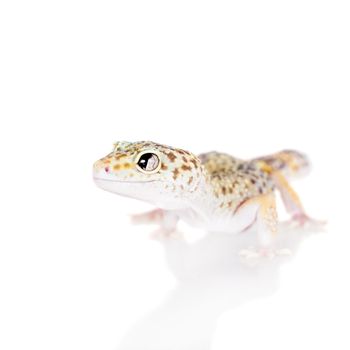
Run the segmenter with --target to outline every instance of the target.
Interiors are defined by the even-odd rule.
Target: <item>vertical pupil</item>
[[[151,171],[155,169],[158,165],[159,161],[157,156],[151,153],[146,153],[141,156],[138,162],[138,164],[141,169]]]
[[[146,153],[148,154],[145,154],[140,158],[139,165],[142,169],[146,169],[147,167],[148,162],[149,160],[153,155],[150,153]]]

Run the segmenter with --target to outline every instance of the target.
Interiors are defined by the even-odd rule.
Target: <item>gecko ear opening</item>
[[[144,151],[140,153],[139,153],[136,160],[137,169],[141,172],[147,174],[152,174],[157,172],[160,170],[161,164],[160,157],[152,151]]]

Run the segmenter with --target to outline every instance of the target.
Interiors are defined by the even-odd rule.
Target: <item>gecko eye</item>
[[[159,158],[156,154],[152,153],[145,153],[141,155],[137,163],[138,167],[144,172],[150,173],[151,172],[156,172],[159,168],[160,162]]]

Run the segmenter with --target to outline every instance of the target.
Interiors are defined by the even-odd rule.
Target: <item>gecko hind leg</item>
[[[307,215],[303,207],[299,197],[295,191],[290,185],[285,177],[279,171],[274,171],[272,175],[277,188],[281,194],[282,200],[288,213],[291,215],[291,219],[286,222],[287,226],[296,227],[301,227],[322,228],[326,225],[326,221],[314,219]]]
[[[273,259],[276,256],[291,255],[291,252],[287,249],[278,249],[275,247],[275,243],[277,232],[278,219],[277,214],[275,197],[273,193],[269,193],[269,194],[253,198],[250,203],[258,203],[259,205],[256,218],[258,234],[258,247],[246,249],[242,250],[239,254],[240,256],[248,259],[265,258]]]
[[[160,225],[158,229],[151,233],[151,238],[156,239],[175,237],[180,236],[176,233],[176,229],[178,220],[178,216],[173,213],[173,212],[161,209],[154,209],[154,210],[143,213],[131,215],[131,222],[136,225],[145,224],[155,224]]]

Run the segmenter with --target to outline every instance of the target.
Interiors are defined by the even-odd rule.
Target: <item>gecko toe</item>
[[[290,256],[293,254],[292,253],[289,249],[285,248],[281,249],[276,249],[268,247],[260,247],[256,248],[250,247],[251,248],[241,250],[238,255],[242,258],[250,260],[253,259],[267,259],[271,260],[275,258],[275,257],[284,256]]]
[[[182,239],[184,238],[182,233],[176,230],[171,230],[163,228],[158,228],[158,229],[154,231],[150,234],[150,238],[154,240],[159,240],[159,241],[163,240],[174,239]]]
[[[281,227],[285,229],[300,229],[310,231],[322,231],[326,228],[327,222],[326,220],[320,220],[314,219],[304,214],[297,214],[299,215],[294,215],[291,219],[282,223],[281,222]]]

